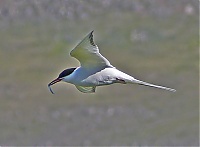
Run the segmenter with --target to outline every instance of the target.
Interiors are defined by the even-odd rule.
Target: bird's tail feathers
[[[171,88],[166,87],[158,85],[151,84],[146,82],[135,79],[133,80],[129,83],[134,83],[146,86],[157,88],[167,90],[172,92],[176,92],[176,90]]]

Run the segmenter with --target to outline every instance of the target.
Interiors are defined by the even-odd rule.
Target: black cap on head
[[[58,78],[61,78],[69,75],[77,68],[71,68],[67,69],[63,71],[60,73]]]

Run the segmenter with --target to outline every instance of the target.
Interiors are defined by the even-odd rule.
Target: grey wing
[[[96,88],[95,86],[91,87],[87,87],[75,85],[78,90],[84,93],[94,93]]]
[[[81,66],[86,67],[101,67],[108,66],[112,67],[112,66],[108,60],[99,53],[99,49],[98,49],[97,45],[95,45],[93,38],[93,31],[92,31],[70,52],[70,55],[75,58],[78,59],[81,65]]]

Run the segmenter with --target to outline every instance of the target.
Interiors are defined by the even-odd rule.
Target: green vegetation
[[[198,2],[194,0],[181,0],[165,2],[161,0],[151,1],[136,1],[115,2],[111,0],[103,5],[103,1],[75,1],[70,3],[66,1],[45,1],[36,4],[29,2],[20,3],[20,0],[16,1],[19,5],[13,5],[12,0],[2,2],[0,8],[1,13],[0,18],[0,121],[0,145],[100,145],[140,145],[173,146],[178,145],[193,146],[198,145],[198,130],[199,120],[198,116],[199,78],[199,45]],[[69,52],[90,30],[94,30],[95,43],[99,46],[101,52],[116,67],[137,78],[151,83],[158,84],[176,89],[176,93],[135,85],[115,85],[97,88],[96,94],[82,94],[72,85],[64,83],[56,84],[53,88],[56,94],[52,95],[48,90],[47,84],[59,74],[65,68],[78,66],[78,62],[69,56]],[[12,6],[18,10],[18,15],[14,16],[2,12],[4,7],[11,11]],[[73,13],[67,17],[64,15],[60,16],[56,10],[60,10],[63,5],[63,13],[74,8]],[[25,12],[25,7],[32,9],[28,18]],[[137,5],[141,6],[141,11],[136,9]],[[43,9],[46,5],[52,9]],[[190,5],[192,11],[186,11]]]

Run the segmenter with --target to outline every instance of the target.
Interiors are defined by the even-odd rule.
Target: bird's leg
[[[123,79],[116,78],[116,81],[123,84],[127,84],[126,83]]]

